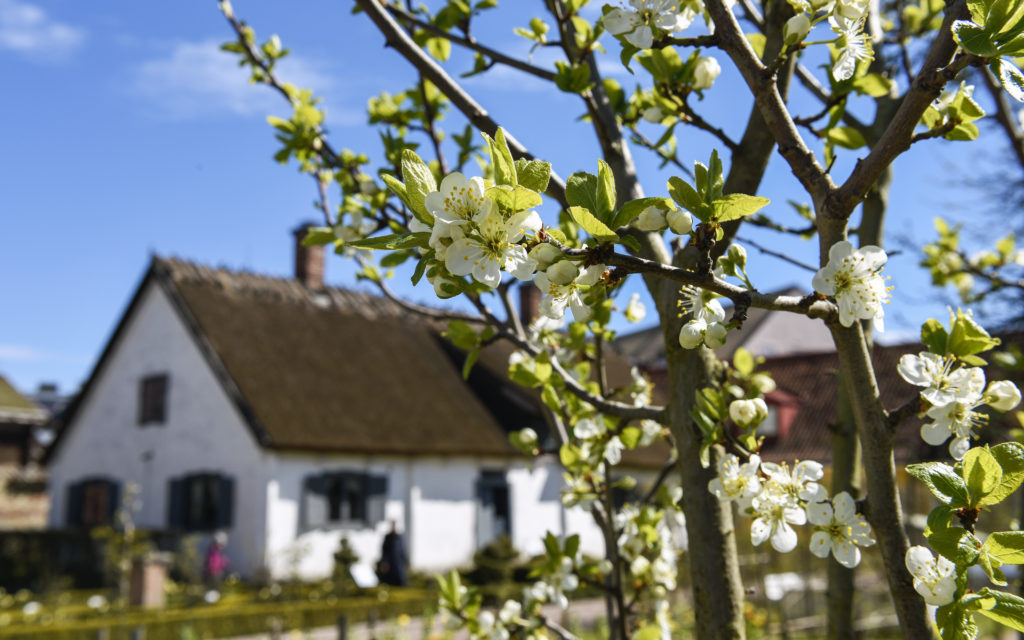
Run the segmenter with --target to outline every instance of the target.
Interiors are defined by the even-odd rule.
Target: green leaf
[[[645,625],[636,630],[631,637],[631,640],[660,640],[662,637],[662,633],[660,627],[653,625]]]
[[[426,195],[437,190],[437,185],[432,172],[426,164],[416,153],[409,149],[402,149],[401,162],[402,175],[407,195],[407,204],[416,216],[423,221],[433,222],[432,217],[426,210],[424,202]]]
[[[414,215],[418,219],[428,225],[433,225],[433,216],[423,208],[422,210],[418,211],[413,206],[404,184],[396,178],[390,174],[382,173],[381,177],[389,189],[399,197],[400,199]]]
[[[966,481],[971,500],[971,505],[975,506],[998,486],[1002,478],[1002,469],[987,447],[976,447],[968,450],[963,459],[962,475]]]
[[[991,607],[977,609],[977,612],[1015,630],[1024,631],[1024,600],[1019,596],[1004,592],[984,589],[978,593],[995,600]]]
[[[870,73],[853,80],[851,84],[852,88],[862,95],[867,95],[874,98],[884,97],[889,95],[893,84],[892,80],[876,73]]]
[[[905,468],[909,474],[924,482],[931,492],[942,502],[956,508],[968,506],[968,491],[963,479],[948,465],[938,462],[929,462],[909,465]]]
[[[845,126],[843,127],[836,127],[829,129],[826,133],[826,139],[836,145],[843,148],[850,149],[857,149],[866,146],[867,142],[861,133],[856,128]]]
[[[984,550],[1003,564],[1024,564],[1024,531],[993,532],[986,540],[984,544]]]
[[[307,234],[303,239],[301,243],[305,247],[314,246],[319,246],[333,243],[337,238],[334,233],[333,229],[325,227],[311,227],[307,230]]]
[[[614,176],[610,168],[604,160],[598,159],[599,166],[597,183],[596,202],[598,209],[592,212],[602,221],[611,222],[611,214],[614,210],[616,206],[616,191],[615,187]]]
[[[932,317],[922,325],[921,332],[922,343],[927,346],[930,352],[939,355],[943,355],[947,353],[947,348],[948,334],[942,323]]]
[[[428,260],[426,256],[423,256],[417,263],[411,278],[412,285],[418,284],[424,274]]]
[[[985,28],[971,22],[963,20],[959,20],[953,23],[952,29],[955,39],[966,51],[982,57],[994,57],[998,55],[998,51]]]
[[[965,529],[957,526],[933,531],[927,538],[931,546],[942,555],[960,565],[972,565],[979,554],[982,544],[975,536]]]
[[[950,353],[958,357],[976,354],[989,350],[1000,344],[1000,340],[992,337],[970,316],[958,309],[952,322],[948,343]]]
[[[752,374],[756,365],[754,358],[750,351],[740,347],[734,352],[733,361],[733,366],[742,376],[746,377]]]
[[[547,384],[542,387],[541,399],[548,408],[556,412],[561,412],[562,408],[562,404],[557,392],[552,384]]]
[[[516,166],[506,141],[503,129],[498,127],[494,140],[484,133],[481,134],[487,142],[490,152],[492,166],[494,170],[494,179],[496,184],[517,185]]]
[[[588,66],[581,64],[572,65],[563,61],[555,61],[556,68],[555,81],[557,87],[563,91],[571,93],[581,93],[587,90],[592,86],[590,70]]]
[[[462,378],[467,381],[473,367],[477,361],[479,356],[481,348],[479,344],[472,348],[468,353],[462,368]]]
[[[1002,472],[1000,483],[979,502],[981,506],[996,504],[1008,497],[1024,482],[1024,445],[1014,442],[1005,442],[990,448],[990,453],[999,465]]]
[[[678,204],[703,220],[707,217],[700,217],[705,204],[703,200],[698,193],[691,185],[680,178],[673,176],[668,180],[668,192],[672,199]]]
[[[523,186],[540,193],[547,191],[551,173],[551,163],[537,160],[528,160],[521,158],[515,162],[518,183]]]
[[[430,232],[419,232],[415,233],[396,234],[367,238],[346,244],[347,246],[364,249],[391,250],[418,247],[425,248],[429,246]]]
[[[770,203],[769,199],[763,197],[734,193],[715,199],[712,204],[714,212],[713,219],[719,223],[735,220],[751,215]]]
[[[600,243],[613,242],[618,239],[617,235],[587,209],[579,206],[571,206],[568,211],[573,220],[583,228],[588,233]]]
[[[566,539],[564,547],[564,555],[571,558],[575,558],[578,552],[579,552],[581,540],[579,534],[573,534]]]
[[[617,228],[627,225],[639,216],[642,211],[648,207],[653,206],[667,211],[673,209],[673,202],[669,198],[659,197],[646,197],[625,203],[618,213],[614,216],[611,228]]]
[[[583,207],[593,212],[599,209],[597,196],[598,186],[598,177],[583,171],[571,174],[566,182],[566,187],[565,191],[567,203],[571,206],[576,206]]]
[[[1013,98],[1019,102],[1024,102],[1024,73],[1014,64],[1005,58],[1001,58],[990,63],[990,68],[999,78],[1002,86]]]
[[[970,612],[965,611],[958,601],[938,608],[936,612],[936,623],[940,630],[940,634],[943,640],[976,640],[978,630]]]
[[[485,194],[496,202],[502,211],[514,213],[525,211],[542,203],[542,197],[534,191],[521,185],[514,185],[502,184],[488,189]]]
[[[629,450],[635,449],[642,435],[641,429],[634,427],[625,427],[620,434],[620,439],[626,447]]]
[[[565,443],[560,447],[559,454],[560,462],[567,468],[573,467],[580,459],[578,449],[570,443]]]
[[[766,43],[766,38],[763,34],[751,32],[744,34],[758,58],[763,59]]]

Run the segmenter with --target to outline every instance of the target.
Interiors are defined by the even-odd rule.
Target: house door
[[[511,535],[510,510],[510,490],[504,471],[483,471],[477,483],[478,508],[477,523],[477,548],[482,547],[503,535]]]

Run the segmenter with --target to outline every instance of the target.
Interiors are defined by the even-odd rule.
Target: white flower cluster
[[[629,0],[628,5],[614,8],[604,16],[604,25],[608,32],[617,36],[621,35],[627,42],[639,49],[648,49],[652,47],[656,34],[660,37],[663,33],[680,32],[688,28],[696,17],[702,5],[695,7],[691,3],[678,0]]]
[[[1021,392],[1012,382],[1004,380],[991,382],[986,388],[985,372],[979,367],[956,366],[956,359],[922,351],[919,355],[907,354],[901,357],[898,366],[898,371],[902,378],[911,384],[925,388],[919,395],[929,406],[925,414],[933,421],[921,427],[921,438],[932,446],[939,446],[952,436],[949,446],[950,455],[956,460],[962,459],[970,447],[975,428],[987,425],[988,415],[975,410],[985,404],[1001,412],[1013,410],[1021,401]]]
[[[690,315],[691,319],[682,327],[679,336],[680,345],[686,349],[694,349],[702,344],[714,350],[724,345],[728,331],[724,323],[725,317],[724,309],[711,292],[697,287],[686,285],[681,288],[682,297],[678,303],[683,312]]]
[[[832,30],[837,34],[836,46],[839,52],[832,69],[833,76],[838,81],[846,80],[853,76],[858,60],[872,60],[873,52],[864,29],[871,3],[867,0],[789,0],[792,7],[797,11],[797,15],[790,19],[784,27],[784,38],[787,45],[796,45],[804,39],[817,19],[813,19],[820,14],[827,17]]]
[[[480,611],[477,617],[478,629],[472,636],[475,640],[510,640],[511,628],[521,622],[522,605],[516,600],[507,600],[499,611],[497,617],[492,611],[486,610]]]
[[[525,248],[518,243],[529,232],[537,232],[542,225],[539,215],[534,211],[525,211],[505,216],[493,200],[486,196],[484,180],[479,177],[468,178],[456,171],[443,179],[438,190],[425,195],[424,206],[434,218],[433,226],[429,226],[415,219],[410,225],[410,231],[431,233],[429,244],[438,260],[443,262],[448,272],[456,276],[470,276],[477,281],[492,288],[500,284],[502,270],[510,272],[520,280],[529,280],[537,267],[537,262],[528,256]],[[454,295],[445,289],[444,284],[453,282],[449,276],[440,271],[428,275],[440,297],[445,298]]]
[[[736,455],[728,454],[717,463],[718,476],[709,482],[709,490],[722,502],[737,502],[741,513],[752,517],[751,538],[755,546],[769,540],[775,550],[784,553],[794,550],[798,536],[791,525],[802,525],[809,522],[816,527],[811,539],[811,552],[820,557],[826,557],[831,553],[843,566],[852,567],[859,563],[861,556],[859,548],[874,545],[869,526],[863,517],[857,513],[853,498],[846,492],[839,493],[829,503],[824,487],[817,482],[823,475],[822,465],[814,461],[799,461],[791,471],[787,464],[763,463],[756,454],[742,465]]]
[[[840,241],[831,246],[827,265],[817,272],[812,281],[814,289],[821,294],[835,297],[839,310],[841,325],[849,327],[857,320],[874,320],[876,329],[883,331],[884,306],[889,300],[889,291],[881,274],[888,257],[880,247],[868,246],[856,250],[849,241]]]
[[[592,418],[584,418],[577,421],[573,428],[573,434],[580,444],[580,454],[588,463],[589,467],[597,467],[603,459],[612,465],[616,465],[620,462],[624,445],[618,435],[609,433],[602,416],[598,415]]]
[[[659,509],[652,505],[625,504],[616,516],[615,527],[619,535],[617,542],[620,557],[628,567],[634,584],[641,584],[651,587],[651,593],[655,599],[655,617],[661,631],[661,640],[672,639],[669,611],[668,594],[677,588],[679,554],[685,549],[685,520],[680,509],[671,507]],[[682,488],[673,486],[669,492],[672,505],[677,505],[682,497]],[[651,535],[651,527],[657,535]]]
[[[525,590],[524,597],[528,608],[532,609],[536,603],[552,603],[563,609],[567,609],[569,602],[566,594],[575,591],[579,585],[579,579],[576,574],[575,569],[580,560],[578,553],[575,559],[567,556],[563,556],[556,571],[544,575],[542,580],[536,582]]]

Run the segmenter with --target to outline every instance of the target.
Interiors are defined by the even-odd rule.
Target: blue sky
[[[231,34],[214,1],[184,2],[0,0],[0,76],[7,82],[0,108],[0,301],[0,372],[24,392],[49,379],[71,392],[84,381],[154,253],[283,276],[291,272],[290,230],[302,220],[315,219],[313,182],[270,159],[276,147],[266,115],[288,115],[283,101],[263,87],[252,87],[230,57],[217,49]],[[373,152],[378,132],[364,123],[365,99],[384,90],[399,91],[415,81],[412,72],[362,15],[350,15],[347,3],[324,0],[294,0],[288,3],[235,0],[236,13],[254,26],[261,40],[277,32],[293,55],[279,67],[282,77],[324,95],[333,145]],[[562,175],[596,168],[597,146],[575,98],[508,69],[500,69],[491,75],[467,80],[466,85],[499,122]],[[930,239],[932,216],[964,217],[979,207],[962,205],[959,163],[980,164],[985,145],[935,142],[898,160],[887,244],[897,236]],[[928,289],[915,255],[907,251],[889,261],[896,296],[886,319],[891,337],[910,335],[927,315],[943,314],[945,299]],[[701,107],[718,124],[737,136],[745,124],[750,102],[720,53],[725,73]],[[510,30],[542,11],[542,2],[507,2],[512,18],[481,19],[476,35],[524,58],[529,46]],[[794,284],[810,288],[810,274],[749,250],[755,283],[763,291]],[[774,200],[768,211],[787,223],[799,223],[784,201],[801,198],[780,157],[774,156],[761,194]],[[809,262],[816,260],[816,245],[745,230],[744,235]],[[663,195],[667,176],[645,151],[634,151],[649,195]],[[680,137],[685,162],[707,159],[713,141],[698,131]],[[606,39],[609,54],[601,64],[629,90],[635,81],[617,65],[618,44]],[[356,287],[351,269],[339,258],[328,262],[328,282]],[[846,154],[833,170],[839,180],[846,176],[857,154]],[[432,298],[430,290],[410,291],[402,276],[396,288],[423,302]],[[793,102],[811,113],[818,108],[797,90]],[[456,56],[451,64],[457,73],[468,68],[468,57]],[[448,130],[462,130],[460,120],[452,114]],[[534,62],[549,65],[553,57],[544,51]]]

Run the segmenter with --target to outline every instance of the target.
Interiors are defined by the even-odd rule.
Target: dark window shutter
[[[120,494],[121,486],[119,482],[108,478],[105,482],[108,502],[107,505],[106,522],[111,524],[115,523],[116,514],[120,504],[121,495]]]
[[[67,489],[66,518],[66,525],[70,527],[80,526],[83,524],[82,517],[82,500],[83,486],[81,482],[68,484]]]
[[[234,503],[234,493],[235,483],[233,478],[228,476],[220,476],[218,484],[217,511],[217,528],[229,528],[233,525]]]
[[[304,479],[303,494],[303,524],[308,528],[319,527],[325,525],[327,521],[328,508],[326,491],[327,479],[323,474],[308,476]]]
[[[384,520],[387,500],[388,480],[386,476],[368,476],[366,482],[367,512],[367,523],[371,525],[375,524]]]
[[[167,523],[170,528],[185,528],[186,522],[186,486],[185,479],[171,479],[168,484],[168,510]]]

